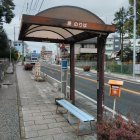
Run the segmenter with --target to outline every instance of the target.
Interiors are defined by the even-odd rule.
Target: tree
[[[9,58],[10,54],[10,46],[11,48],[11,58],[15,60],[17,60],[18,56],[18,54],[17,50],[13,47],[11,47],[9,41],[5,32],[1,27],[0,30],[0,58]]]
[[[10,23],[12,19],[14,16],[14,15],[13,11],[15,6],[13,2],[13,0],[1,0],[0,11],[0,21],[1,25],[3,22],[8,23]]]
[[[123,60],[124,62],[128,62],[133,60],[133,51],[129,48],[131,47],[126,47],[123,51]]]
[[[124,26],[128,19],[128,11],[123,7],[121,8],[120,8],[118,12],[115,13],[115,16],[114,21],[113,19],[116,29],[116,31],[120,34],[120,38],[121,50],[121,63],[123,60],[123,39],[126,32],[125,27],[126,26]]]
[[[128,19],[125,25],[125,28],[127,31],[129,35],[129,37],[131,37],[132,39],[133,33],[133,17],[134,13],[133,12],[133,8],[134,0],[129,0],[130,7],[129,10],[129,21]],[[136,0],[136,24],[137,30],[136,28],[137,33],[136,31],[137,36],[140,36],[140,0]]]
[[[5,32],[2,28],[1,26],[0,29],[0,51],[4,51],[9,48],[8,40],[7,36]]]

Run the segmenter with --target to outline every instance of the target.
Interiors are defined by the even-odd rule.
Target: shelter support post
[[[70,44],[70,100],[72,100],[72,104],[75,104],[75,67],[74,63],[75,65],[74,51],[74,44],[72,44],[74,43]]]
[[[98,122],[102,121],[103,117],[103,108],[104,92],[104,62],[105,56],[104,58],[105,54],[105,44],[107,36],[99,36],[97,39],[97,122]]]

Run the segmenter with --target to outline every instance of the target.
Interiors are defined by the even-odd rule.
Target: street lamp
[[[134,16],[133,21],[133,79],[135,79],[135,63],[136,55],[135,57],[136,53],[136,0],[134,0],[133,11]]]

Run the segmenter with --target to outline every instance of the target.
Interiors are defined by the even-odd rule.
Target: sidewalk
[[[74,128],[67,121],[62,115],[63,114],[56,114],[56,109],[55,98],[61,97],[60,92],[52,85],[47,82],[35,82],[33,74],[29,71],[24,71],[22,65],[18,64],[16,67],[17,79],[19,92],[20,108],[20,118],[21,136],[23,140],[96,140],[96,134],[94,130],[94,134],[81,136],[77,136]],[[96,117],[96,104],[90,102],[82,97],[78,96],[76,96],[76,105]],[[94,128],[95,130],[95,122],[92,123]]]
[[[20,140],[20,135],[19,120],[17,96],[16,78],[16,74],[14,73],[13,72],[12,66],[9,67],[7,71],[3,81],[0,84],[0,140]]]

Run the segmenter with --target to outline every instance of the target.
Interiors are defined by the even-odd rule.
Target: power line
[[[39,0],[36,0],[33,7],[34,12],[35,12],[38,6]]]
[[[33,0],[32,0],[30,5],[29,12],[30,13],[33,2]]]
[[[38,12],[39,12],[43,4],[44,0],[42,0],[42,2],[39,8]]]
[[[36,0],[35,4],[34,5],[34,10],[36,6],[37,7],[39,0]]]
[[[21,13],[21,15],[22,15],[25,5],[25,4],[27,0],[25,0],[23,6]]]
[[[25,4],[27,0],[25,0],[23,5],[22,8],[21,13],[19,18],[19,22],[23,13],[24,7],[25,9]]]
[[[26,13],[28,10],[28,2],[27,2]]]

